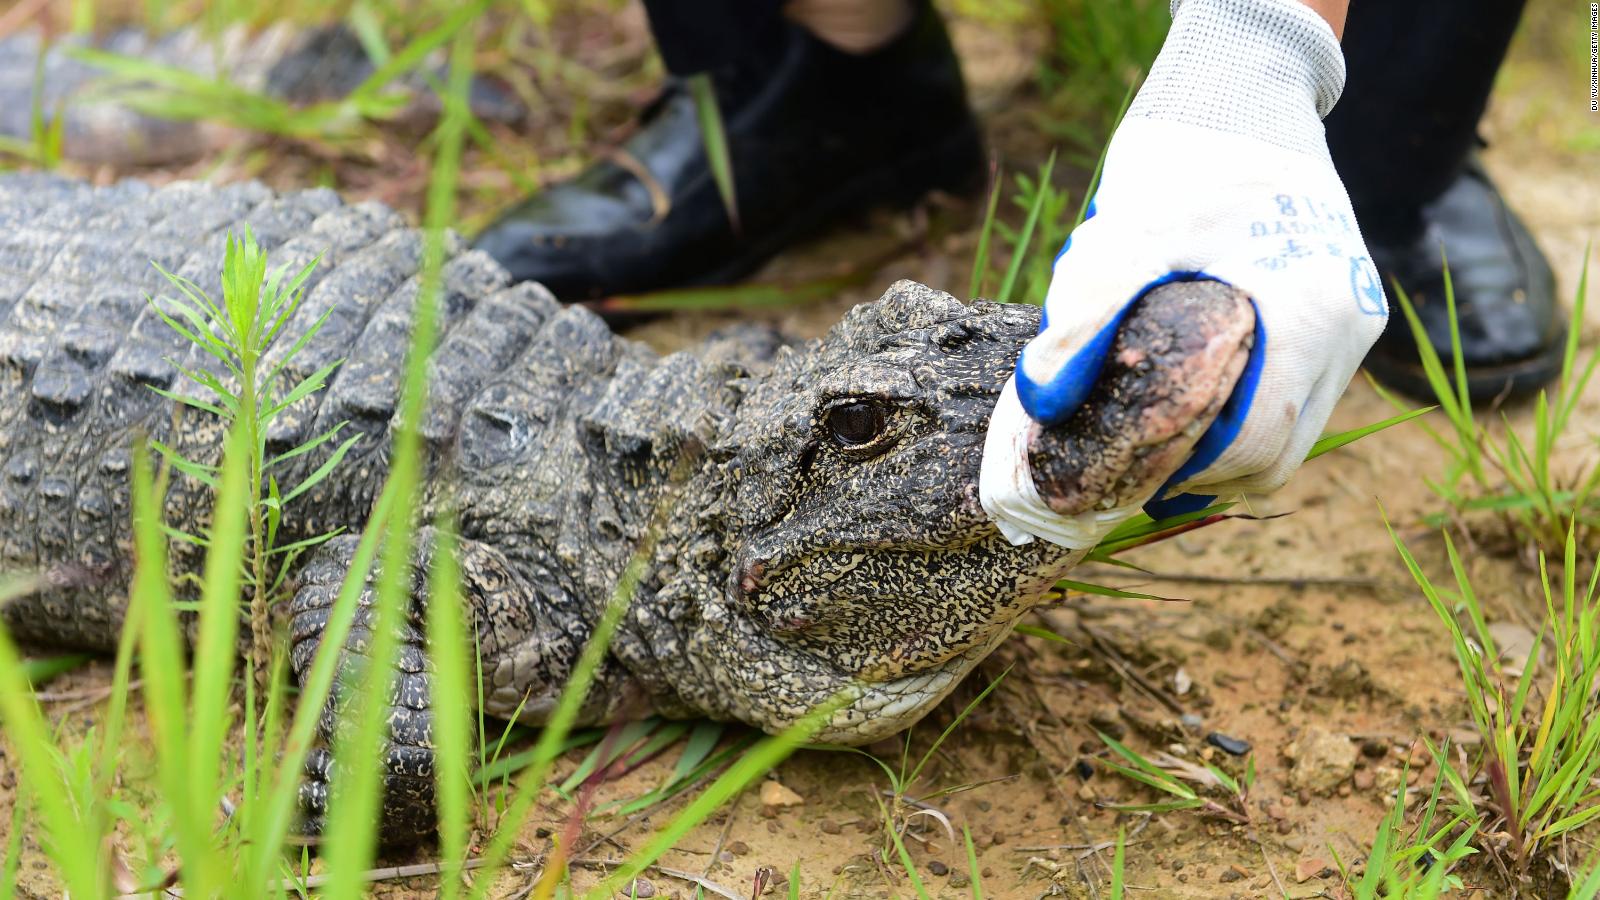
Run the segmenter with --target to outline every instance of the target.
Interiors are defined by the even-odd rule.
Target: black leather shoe
[[[1443,195],[1422,210],[1422,231],[1412,240],[1369,239],[1369,247],[1387,286],[1397,280],[1410,298],[1448,372],[1453,365],[1440,245],[1446,250],[1455,297],[1469,392],[1474,402],[1529,395],[1558,376],[1567,326],[1556,300],[1551,267],[1518,217],[1510,210],[1475,157]],[[1386,327],[1364,364],[1379,381],[1420,400],[1434,396],[1422,369],[1415,341],[1397,300],[1390,291],[1391,314]]]
[[[692,97],[685,83],[675,78],[646,112],[641,129],[620,149],[572,179],[532,195],[485,230],[474,243],[502,263],[519,280],[539,280],[563,300],[574,301],[674,287],[735,282],[802,237],[855,212],[880,204],[910,205],[931,189],[962,190],[980,185],[984,169],[980,136],[967,104],[959,66],[941,20],[924,2],[905,33],[878,51],[860,56],[841,52],[796,26],[789,26],[780,52],[711,74],[730,147],[740,226],[734,228],[710,171]]]

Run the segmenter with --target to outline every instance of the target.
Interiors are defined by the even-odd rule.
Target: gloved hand
[[[1188,492],[1215,495],[1271,491],[1283,485],[1303,460],[1387,318],[1387,303],[1328,150],[1321,122],[1344,88],[1344,63],[1338,41],[1325,20],[1296,0],[1175,0],[1172,30],[1146,82],[1112,140],[1088,219],[1072,233],[1055,264],[1041,333],[1027,345],[991,419],[980,482],[982,504],[1013,544],[1038,536],[1072,548],[1090,547],[1140,508],[1135,505],[1064,518],[1048,510],[1035,491],[1026,455],[1030,430],[1064,420],[1086,398],[1124,313],[1149,288],[1172,279],[1210,278],[1230,283],[1251,295],[1258,316],[1253,354],[1226,407],[1160,496]]]

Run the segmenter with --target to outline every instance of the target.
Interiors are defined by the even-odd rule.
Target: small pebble
[[[1237,865],[1234,865],[1225,870],[1220,876],[1219,881],[1226,883],[1236,882],[1248,877],[1248,872]]]
[[[746,855],[750,852],[750,848],[748,844],[739,840],[728,843],[726,850],[736,856],[742,856]]]
[[[819,829],[824,833],[832,835],[840,834],[842,830],[841,826],[837,823],[830,819],[824,819],[819,822]]]
[[[967,887],[970,883],[970,877],[963,872],[958,871],[951,873],[949,881],[950,885],[955,888],[962,888]]]
[[[1388,746],[1384,741],[1369,738],[1363,741],[1361,747],[1361,751],[1363,755],[1370,759],[1381,759],[1388,753]]]
[[[1082,780],[1087,781],[1091,779],[1094,774],[1094,767],[1088,760],[1080,758],[1074,765],[1074,771]]]
[[[1215,731],[1208,734],[1205,739],[1206,743],[1219,749],[1233,756],[1243,756],[1248,754],[1253,746],[1247,741],[1232,737]]]
[[[1313,878],[1322,877],[1322,872],[1330,867],[1322,852],[1307,848],[1296,862],[1294,876],[1298,883],[1303,883]]]
[[[1000,832],[995,832],[991,838],[991,844],[997,846],[1001,845],[1005,843],[1005,835]]]
[[[1119,707],[1114,704],[1104,704],[1092,711],[1089,719],[1090,723],[1095,729],[1116,740],[1120,740],[1126,736],[1126,727],[1122,721]]]
[[[762,783],[760,790],[760,801],[765,808],[777,809],[798,806],[804,804],[804,798],[791,789],[776,780],[767,780]]]
[[[950,869],[946,864],[939,860],[935,860],[928,863],[928,870],[937,876],[945,876],[949,874]]]
[[[1180,717],[1180,722],[1185,728],[1192,729],[1198,729],[1203,725],[1204,721],[1203,717],[1195,713],[1186,713]]]
[[[656,896],[656,888],[651,882],[642,878],[638,878],[633,881],[624,892],[626,896],[634,898],[650,898]]]

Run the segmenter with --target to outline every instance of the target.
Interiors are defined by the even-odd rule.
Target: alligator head
[[[688,700],[704,711],[777,729],[839,692],[853,697],[824,732],[824,739],[861,742],[900,730],[925,712],[1010,631],[1011,625],[1084,555],[1041,540],[1015,547],[1003,538],[980,506],[978,480],[989,416],[1024,344],[1039,331],[1039,310],[1029,306],[961,302],[919,284],[902,281],[879,301],[855,308],[824,338],[781,356],[766,376],[755,380],[711,449],[718,475],[710,480],[723,550],[697,601],[704,626],[689,642],[699,660]],[[1151,293],[1131,315],[1093,397],[1071,421],[1035,436],[1036,451],[1071,438],[1065,453],[1075,481],[1057,467],[1039,485],[1057,509],[1096,502],[1088,493],[1147,493],[1169,477],[1226,399],[1248,353],[1253,318],[1248,302],[1229,287],[1169,287],[1176,306]],[[1232,347],[1177,367],[1150,366],[1156,356],[1170,355],[1173,330],[1226,333],[1215,343]],[[1221,289],[1227,312],[1200,316],[1210,301],[1192,302],[1194,291]],[[1166,327],[1140,327],[1155,318]]]

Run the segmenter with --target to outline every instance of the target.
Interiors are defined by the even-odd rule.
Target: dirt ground
[[[1379,503],[1428,567],[1440,567],[1440,541],[1418,520],[1439,507],[1422,480],[1442,474],[1444,463],[1421,428],[1402,426],[1310,463],[1290,488],[1251,507],[1272,520],[1227,522],[1130,556],[1155,575],[1082,569],[1073,577],[1178,598],[1170,603],[1074,597],[1038,615],[1072,645],[1018,636],[911,737],[913,759],[986,680],[1013,666],[1003,685],[936,754],[916,793],[978,785],[931,802],[975,837],[986,896],[1105,896],[1112,842],[1120,825],[1129,831],[1128,878],[1134,896],[1160,898],[1339,897],[1330,848],[1347,861],[1362,856],[1408,759],[1424,785],[1433,775],[1413,743],[1420,735],[1466,737],[1467,720],[1447,637],[1404,571],[1382,522]],[[772,774],[805,801],[800,806],[766,809],[752,788],[661,860],[748,898],[761,869],[802,872],[802,896],[899,897],[913,894],[902,872],[874,860],[885,839],[877,802],[888,783],[877,766],[859,757],[804,751]],[[1491,143],[1485,162],[1551,257],[1564,298],[1573,296],[1586,245],[1600,230],[1600,119],[1587,113],[1586,85],[1548,53],[1549,29],[1581,27],[1576,3],[1534,3],[1535,26],[1519,40],[1483,130]],[[775,262],[758,280],[804,280],[893,254],[862,287],[804,309],[757,312],[801,333],[816,333],[899,277],[941,286],[965,285],[975,239],[972,203],[938,201],[908,214],[874,214]],[[1213,732],[1251,745],[1258,774],[1246,827],[1184,813],[1120,815],[1108,804],[1153,801],[1153,794],[1081,761],[1100,754],[1096,727],[1144,751],[1210,759],[1237,772],[1242,764],[1205,741]],[[1048,149],[1029,118],[1037,111],[1029,30],[962,21],[955,31],[997,150],[1010,164],[1030,168]],[[1540,604],[1526,559],[1472,546],[1467,559],[1492,615],[1508,623],[1537,622]],[[934,896],[966,897],[964,852],[931,817],[920,817],[910,833],[909,849]],[[621,858],[673,810],[636,821],[590,821],[595,858]],[[1327,791],[1301,787],[1291,752],[1348,739],[1355,760],[1333,765]],[[1392,410],[1359,378],[1337,411],[1331,427],[1341,430],[1385,418]],[[663,348],[678,345],[726,320],[720,316],[684,316],[643,326],[636,335]],[[519,859],[537,861],[565,820],[562,806],[542,808],[520,842]],[[1593,454],[1600,391],[1590,391],[1564,450],[1571,459]],[[671,768],[671,754],[601,789],[600,797],[634,796],[659,783]],[[403,203],[417,195],[374,176],[350,190]],[[530,865],[503,875],[496,896],[525,897],[535,869]],[[23,889],[53,895],[33,847],[21,873]],[[60,690],[81,690],[109,679],[109,666],[97,665],[60,681]],[[694,888],[654,872],[648,876],[657,896],[692,896]],[[387,896],[429,896],[430,878],[384,885]],[[624,48],[643,44],[640,24],[628,14],[615,26]],[[253,173],[284,184],[313,171],[304,166]],[[546,153],[548,178],[568,167],[565,147]],[[10,807],[11,774],[0,760],[0,807]],[[898,759],[900,741],[869,748],[886,759]],[[505,189],[481,175],[484,195]],[[417,177],[402,161],[390,173]]]

